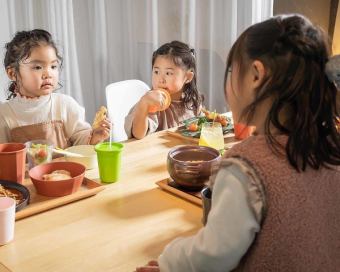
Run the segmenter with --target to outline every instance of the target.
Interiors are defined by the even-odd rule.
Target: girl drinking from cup
[[[229,53],[225,78],[226,96],[236,121],[255,126],[255,134],[227,151],[217,171],[211,177],[211,207],[206,224],[194,237],[178,238],[168,245],[158,259],[141,268],[136,271],[332,271],[338,271],[340,264],[339,251],[340,221],[340,135],[336,128],[336,119],[338,115],[336,101],[339,92],[333,82],[326,77],[325,68],[330,58],[326,37],[322,31],[305,18],[299,15],[278,16],[249,27],[237,40]]]
[[[6,51],[4,63],[7,74],[11,81],[8,99],[5,103],[0,104],[0,143],[9,142],[25,142],[38,139],[44,139],[52,141],[53,144],[61,148],[65,148],[71,145],[88,144],[95,144],[107,138],[109,134],[110,124],[106,118],[96,129],[92,129],[90,125],[85,120],[85,114],[84,110],[72,97],[54,92],[58,86],[59,74],[62,62],[62,59],[50,34],[44,30],[36,29],[31,31],[25,31],[17,32],[12,41],[6,44]]]
[[[128,136],[140,139],[148,134],[180,125],[183,120],[196,116],[200,113],[202,99],[196,85],[196,62],[194,54],[194,50],[184,43],[177,41],[173,41],[163,45],[153,53],[152,62],[152,83],[153,89],[147,92],[134,107],[126,118],[125,123],[125,129]]]

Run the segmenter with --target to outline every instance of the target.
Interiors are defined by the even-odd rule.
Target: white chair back
[[[107,106],[109,117],[113,124],[113,136],[112,141],[119,142],[128,139],[128,137],[124,129],[124,124],[125,118],[131,109],[139,100],[150,88],[147,84],[142,81],[138,80],[126,80],[109,84],[106,88],[106,98]]]

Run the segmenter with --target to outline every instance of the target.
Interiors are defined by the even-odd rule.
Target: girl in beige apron
[[[55,107],[55,103],[62,103],[56,95],[53,99],[51,95],[51,110],[49,118],[50,119],[45,122],[29,125],[20,125],[19,121],[13,121],[17,120],[15,112],[11,109],[10,111],[13,116],[4,117],[10,129],[11,142],[19,142],[24,143],[28,141],[37,140],[42,139],[51,141],[55,147],[66,148],[72,145],[71,144],[65,132],[64,122],[61,117],[60,107]]]

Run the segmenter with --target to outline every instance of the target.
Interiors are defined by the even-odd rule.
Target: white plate
[[[81,157],[69,155],[66,155],[65,157],[67,161],[71,161],[80,163],[84,165],[85,165],[86,169],[90,169],[97,168],[98,166],[97,159],[97,155],[94,149],[94,145],[76,145],[70,147],[66,149],[68,151],[76,154],[81,155]]]

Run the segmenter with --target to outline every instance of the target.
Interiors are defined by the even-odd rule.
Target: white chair
[[[106,99],[109,117],[113,124],[113,136],[112,141],[119,142],[128,139],[128,137],[124,129],[124,124],[125,118],[128,114],[130,110],[139,100],[150,88],[147,84],[142,81],[138,80],[126,80],[109,84],[106,88]]]

